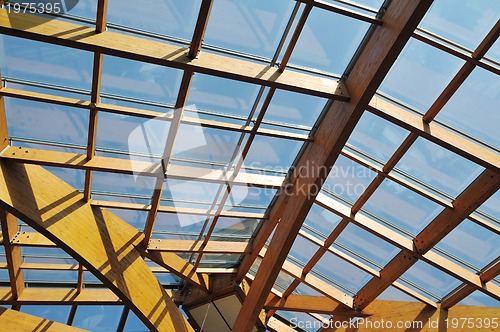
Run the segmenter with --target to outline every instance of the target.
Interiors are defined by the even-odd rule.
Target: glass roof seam
[[[5,82],[5,87],[7,87],[7,83],[17,84],[35,87],[47,89],[64,92],[81,94],[90,96],[90,91],[76,88],[70,88],[53,84],[37,82],[29,80],[14,78],[16,77],[4,76],[1,81]]]
[[[344,250],[372,265],[379,269],[381,269],[384,267],[379,264],[353,250],[342,244],[336,242],[335,241],[333,245],[334,245]]]
[[[433,186],[428,184],[417,178],[398,168],[398,167],[394,166],[392,170],[392,171],[417,184],[431,191],[445,199],[446,199],[451,203],[455,198],[444,192],[438,189]],[[413,191],[419,194],[415,189],[409,188]]]
[[[438,296],[418,285],[402,277],[400,277],[399,280],[400,280],[414,288],[420,291],[425,294],[430,296],[436,300],[438,302],[442,300],[443,299]]]

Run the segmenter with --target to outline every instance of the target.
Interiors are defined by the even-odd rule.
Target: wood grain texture
[[[24,221],[79,261],[126,303],[152,331],[191,331],[191,328],[178,309],[163,289],[142,258],[139,250],[135,247],[142,239],[142,234],[125,222],[103,208],[92,206],[82,200],[82,194],[40,166],[6,162],[2,160],[0,164],[0,206]]]
[[[43,331],[54,332],[58,331],[62,332],[81,331],[86,331],[81,329],[74,327],[55,322],[42,318],[27,314],[17,311],[0,307],[0,326],[3,331]]]

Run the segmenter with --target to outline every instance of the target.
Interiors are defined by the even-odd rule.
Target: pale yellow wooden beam
[[[24,289],[24,275],[21,266],[22,262],[21,249],[20,247],[13,246],[11,242],[17,233],[18,231],[18,224],[17,219],[15,216],[1,208],[0,209],[0,220],[3,244],[4,246],[11,289],[12,294],[14,298],[18,298],[22,293]]]
[[[89,161],[85,154],[81,154],[37,149],[17,147],[8,147],[0,156],[0,158],[7,159],[11,161],[40,165],[107,172],[155,177],[163,179],[163,169],[160,163],[96,156]],[[233,175],[232,171],[225,173],[221,170],[213,170],[205,168],[179,165],[170,165],[169,170],[168,177],[174,179],[189,181],[196,181],[218,183],[224,182]],[[280,188],[284,177],[240,172],[236,176],[234,180],[235,185],[246,185],[259,187]]]
[[[9,140],[7,122],[5,107],[5,103],[3,95],[0,95],[0,151],[4,150],[9,144]],[[0,74],[0,92],[2,89],[1,90],[3,84],[2,81],[1,71]]]
[[[15,163],[0,160],[0,206],[18,217],[66,251],[81,263],[127,304],[152,331],[193,331],[189,325],[141,257],[141,253],[135,248],[142,240],[142,235],[131,226],[103,208],[94,207],[82,200],[83,196],[76,190],[40,166]]]
[[[166,43],[108,31],[98,33],[92,28],[64,21],[52,20],[50,24],[46,24],[47,18],[26,14],[8,14],[4,8],[0,13],[0,32],[2,33],[76,48],[165,66],[180,69],[233,79],[266,86],[340,100],[345,100],[349,98],[346,87],[337,81],[291,71],[280,73],[277,68],[235,58],[211,53],[204,53],[193,60],[187,56],[188,48],[181,47]]]
[[[0,307],[0,325],[4,331],[45,331],[54,332],[58,331],[62,332],[81,331],[86,331],[81,329],[52,321],[42,318],[12,310]]]
[[[202,252],[206,253],[229,254],[245,254],[251,252],[251,245],[246,242],[218,241],[209,241],[206,246],[202,248],[202,241],[192,240],[160,239],[151,239],[151,240],[147,248],[150,251],[160,251],[164,252],[181,253],[185,252],[190,253],[197,253]],[[15,246],[53,247],[57,245],[41,234],[34,232],[19,232],[13,236],[12,245]]]

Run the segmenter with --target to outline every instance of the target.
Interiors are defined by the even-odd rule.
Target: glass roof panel
[[[213,202],[220,186],[220,184],[195,181],[176,180],[168,177],[164,184],[163,188],[161,205],[167,206],[184,207],[209,209]]]
[[[486,57],[490,60],[492,60],[496,62],[500,62],[500,40],[497,39],[497,41],[491,47],[486,54]]]
[[[230,268],[235,266],[239,261],[242,255],[236,254],[203,254],[202,258],[199,264],[200,268]]]
[[[151,32],[156,34],[188,40],[192,38],[201,2],[201,0],[188,0],[181,1],[169,0],[155,1],[154,5],[142,6],[138,6],[134,1],[128,0],[110,0],[108,5],[107,16],[108,24],[115,24],[143,31]],[[134,8],[134,10],[129,9]]]
[[[500,223],[500,191],[498,191],[494,194],[479,207],[479,210],[484,213],[485,213],[492,218],[493,218],[498,222]]]
[[[154,227],[154,238],[170,238],[169,235],[173,233],[173,234],[197,236],[199,235],[205,222],[206,217],[202,215],[179,214],[167,213],[158,213],[157,216]]]
[[[23,271],[25,282],[30,283],[30,282],[37,283],[61,283],[65,284],[72,285],[76,284],[78,275],[78,271],[67,271],[49,270],[45,270],[29,269]]]
[[[240,52],[267,58],[272,58],[278,46],[278,44],[283,34],[288,20],[291,14],[294,3],[286,0],[264,1],[236,1],[220,0],[214,2],[204,40],[204,44],[234,50]]]
[[[147,331],[150,329],[132,312],[134,311],[129,311],[127,318],[127,320],[124,327],[123,332],[132,332]]]
[[[97,126],[96,147],[109,150],[114,150],[130,153],[123,158],[138,159],[134,154],[139,154],[148,158],[152,161],[151,158],[161,158],[164,151],[170,123],[166,121],[162,121],[154,119],[147,119],[136,117],[100,112]],[[123,157],[117,155],[116,157]]]
[[[74,188],[83,192],[84,186],[85,171],[83,170],[71,169],[67,168],[53,167],[44,166],[44,168],[48,170],[52,173],[60,178],[65,182],[69,184]]]
[[[182,71],[168,67],[121,58],[106,55],[103,60],[101,86],[101,95],[105,96],[109,94],[125,97],[162,103],[175,104],[176,101],[182,75]]]
[[[148,213],[148,211],[136,210],[123,209],[119,209],[105,208],[109,211],[120,218],[139,230],[144,230]]]
[[[434,102],[440,94],[463,65],[464,61],[416,39],[410,39],[389,72],[379,88],[379,91],[383,92],[424,113]]]
[[[458,196],[484,169],[484,168],[460,156],[425,139],[418,138],[401,159],[396,166],[395,169],[402,171],[409,176],[426,184],[454,198]]]
[[[327,192],[327,193],[339,196],[346,200],[351,204],[354,204],[377,174],[376,173],[344,156],[340,155],[334,165],[321,189]]]
[[[0,60],[0,66],[2,77],[13,78],[78,89],[90,91],[91,88],[93,53],[71,48],[4,35],[0,35],[0,49],[2,53]]]
[[[358,291],[371,279],[371,275],[353,265],[334,255],[327,251],[314,267],[313,272],[319,273],[319,276],[324,279],[321,275],[339,284],[337,287],[343,286],[345,290],[354,294]]]
[[[496,75],[477,66],[458,89],[450,100],[436,116],[436,120],[440,121],[467,135],[469,135],[497,149],[500,149],[500,132],[498,129],[498,123],[500,123],[500,113],[498,106],[500,103],[500,81]]]
[[[500,301],[497,300],[485,294],[478,290],[466,297],[465,299],[458,303],[458,305],[475,306],[485,306],[497,308],[500,308]]]
[[[217,129],[190,125],[181,124],[178,131],[173,150],[173,157],[178,159],[195,160],[216,163],[228,164],[235,152],[240,134],[241,133]]]
[[[320,233],[324,238],[328,237],[328,236],[339,223],[341,221],[341,217],[320,206],[316,204],[313,204],[304,222],[304,226],[315,231]]]
[[[263,168],[267,171],[273,171],[281,173],[287,173],[304,142],[279,138],[262,136],[257,135],[255,138],[245,159],[245,167]]]
[[[276,90],[264,117],[264,121],[270,121],[276,123],[280,123],[304,126],[312,127],[326,104],[326,99],[283,90]]]
[[[377,300],[381,300],[400,301],[415,302],[417,301],[414,297],[410,296],[398,289],[392,286],[389,286],[384,292],[377,297]]]
[[[92,191],[98,194],[105,194],[109,193],[116,194],[121,194],[122,196],[116,196],[112,198],[116,200],[134,203],[144,203],[149,202],[152,196],[156,181],[154,177],[137,176],[125,174],[98,172],[93,172],[92,183]]]
[[[389,159],[407,136],[409,132],[369,112],[365,111],[348,140],[346,145],[354,148],[355,150],[367,155],[383,163],[389,160]]]
[[[310,13],[290,59],[290,64],[302,66],[340,75],[344,72],[347,66],[358,47],[369,27],[368,23],[317,8],[313,8]]]
[[[263,212],[257,210],[266,210],[269,205],[274,197],[276,193],[276,189],[267,188],[263,188],[244,186],[238,186],[234,185],[236,186],[232,186],[231,192],[226,202],[224,210],[240,211],[255,212]]]
[[[96,331],[114,331],[117,329],[123,308],[122,306],[106,306],[88,305],[86,306],[78,306],[75,315],[72,326],[88,330]]]
[[[321,293],[310,287],[302,282],[301,281],[294,291],[295,294],[303,295],[318,296],[324,296]]]
[[[350,223],[342,232],[335,242],[337,244],[352,250],[381,267],[385,266],[399,251],[399,249],[385,241],[355,225]]]
[[[260,86],[243,82],[201,74],[195,74],[192,81],[191,86],[186,105],[189,109],[208,110],[215,112],[241,116],[247,119],[249,115],[257,96]],[[191,113],[189,116],[193,116]]]
[[[476,48],[494,25],[500,17],[500,2],[493,0],[467,0],[463,1],[447,0],[436,0],[421,22],[420,27],[426,29],[472,50]]]
[[[4,98],[9,132],[9,137],[14,137],[23,138],[53,142],[74,144],[87,146],[87,139],[89,112],[83,110],[70,107],[37,102],[26,100],[11,98]]]
[[[45,318],[45,319],[61,323],[66,324],[68,319],[69,313],[72,307],[68,305],[26,305],[22,305],[20,311],[21,312],[39,317]]]
[[[247,242],[250,238],[259,224],[260,220],[256,219],[231,218],[227,217],[220,217],[217,221],[212,234],[211,239],[215,241],[225,239],[229,237],[234,241],[243,242]]]
[[[418,292],[425,296],[430,296],[437,297],[436,300],[439,300],[449,293],[461,284],[460,281],[430,265],[420,260],[418,260],[411,268],[404,273],[400,279],[404,282],[411,282],[410,287],[415,289]],[[429,291],[429,294],[425,293]]]
[[[467,219],[466,219],[455,228],[437,244],[437,248],[443,249],[448,253],[467,263],[472,264],[478,271],[493,261],[500,256],[500,236],[486,229]]]
[[[299,261],[304,265],[308,263],[310,259],[316,252],[320,247],[305,238],[299,235],[298,235],[295,240],[289,253],[289,257],[290,256]]]
[[[386,178],[379,187],[364,205],[363,211],[372,213],[381,218],[389,222],[397,230],[401,232],[408,233],[414,236],[419,232],[436,216],[444,209],[441,206],[414,192]]]

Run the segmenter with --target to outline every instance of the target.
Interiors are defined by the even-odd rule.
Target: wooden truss
[[[119,330],[123,328],[130,309],[153,331],[190,331],[197,327],[191,318],[187,321],[175,305],[188,309],[229,294],[237,294],[242,306],[232,327],[234,331],[250,331],[255,327],[286,331],[290,328],[272,316],[277,310],[308,313],[321,321],[319,314],[328,315],[329,325],[354,318],[421,321],[430,330],[443,330],[447,319],[465,316],[477,319],[498,316],[498,309],[460,306],[459,302],[476,290],[500,301],[500,288],[495,280],[500,271],[498,258],[476,274],[433,250],[434,246],[466,218],[500,236],[499,225],[475,211],[500,188],[500,158],[498,153],[433,121],[436,116],[474,69],[480,67],[499,75],[500,69],[481,60],[500,34],[500,22],[496,24],[476,50],[467,54],[436,40],[417,27],[433,0],[392,0],[376,18],[322,1],[300,0],[304,7],[279,63],[264,64],[214,52],[200,53],[213,2],[209,0],[202,1],[192,40],[188,47],[106,30],[107,0],[98,0],[95,27],[0,9],[0,33],[87,51],[94,53],[91,90],[87,101],[7,87],[0,87],[0,218],[6,261],[0,267],[8,270],[9,285],[0,289],[0,303],[11,305],[14,310],[0,309],[0,323],[6,326],[21,321],[24,329],[73,330],[77,329],[17,312],[22,305],[121,305],[125,307]],[[371,28],[344,77],[339,80],[288,69],[288,62],[310,12],[314,7],[368,22]],[[429,109],[421,115],[376,94],[376,90],[410,38],[418,39],[464,60],[464,65]],[[305,142],[295,164],[298,169],[315,165],[330,170],[340,154],[373,171],[377,175],[356,202],[350,206],[312,189],[324,184],[329,172],[302,177],[293,172],[284,176],[240,172],[242,161],[258,135]],[[81,154],[10,146],[4,98],[15,98],[70,107],[89,114],[88,141]],[[110,55],[182,70],[183,76],[173,113],[168,115],[150,110],[106,104],[100,101],[103,57]],[[418,138],[424,138],[483,167],[484,171],[455,199],[447,199],[391,171]],[[193,118],[184,112],[194,73],[200,73],[260,85],[263,102],[257,120],[238,125],[228,121]],[[99,113],[118,114],[168,122],[170,129],[160,162],[137,161],[96,155],[96,138]],[[412,240],[367,215],[358,213],[385,179],[389,179],[440,205],[444,209]],[[242,159],[227,170],[210,170],[202,167],[171,165],[173,148],[180,125],[193,125],[241,133],[248,138],[242,146]],[[277,88],[330,99],[316,130],[307,134],[268,128],[260,124]],[[345,147],[347,140],[365,110],[409,131],[407,137],[386,163],[381,166]],[[156,184],[149,205],[92,199],[92,176],[94,172],[129,174],[155,178]],[[331,246],[351,222],[395,246],[400,252],[379,271],[359,260]],[[163,206],[161,202],[165,178],[218,184],[223,192],[220,204],[204,209]],[[461,281],[462,285],[438,302],[411,289],[397,280],[420,259]],[[372,279],[353,296],[317,277],[310,271],[328,251],[371,275]],[[197,240],[172,240],[155,238],[153,230],[159,213],[200,215],[213,219],[205,238]],[[282,190],[265,213],[228,211],[223,208],[233,185],[289,190],[290,196]],[[224,217],[261,220],[259,229],[249,242],[223,241],[211,239],[217,220]],[[28,288],[23,273],[29,270],[78,271],[78,279],[73,288]],[[325,240],[300,229],[313,203],[341,216],[341,221]],[[77,260],[79,264],[33,263],[22,261],[22,247],[59,247]],[[286,259],[297,236],[306,239],[320,248],[302,268]],[[85,172],[84,191],[79,192],[41,166],[77,169]],[[236,254],[242,257],[239,266],[232,268],[204,268],[199,265],[204,254]],[[145,229],[141,233],[110,212],[107,208],[148,211]],[[177,291],[164,290],[153,273],[172,273],[185,283],[184,289]],[[415,298],[417,302],[382,301],[377,299],[390,285]],[[84,289],[83,272],[91,271],[107,289]],[[280,272],[288,275],[294,280],[283,293],[273,287]],[[302,283],[324,296],[298,295],[293,291]],[[33,228],[37,232],[18,232],[18,218]],[[255,275],[248,273],[258,258],[260,265]],[[186,261],[181,255],[197,255],[195,260]],[[144,257],[158,265],[149,268]]]

